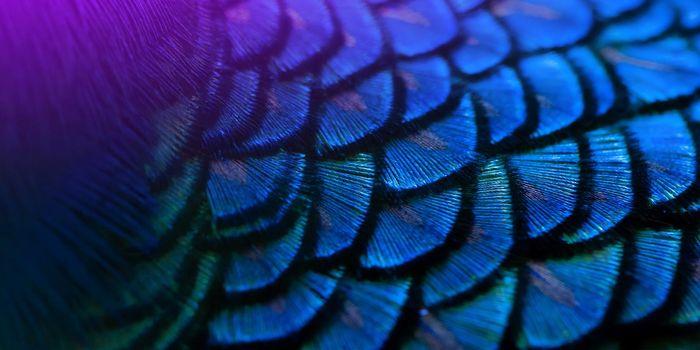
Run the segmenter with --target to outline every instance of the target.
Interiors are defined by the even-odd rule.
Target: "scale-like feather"
[[[437,57],[432,57],[427,59],[399,62],[397,69],[397,74],[400,80],[402,80],[406,96],[405,112],[403,118],[404,121],[411,121],[419,118],[441,106],[446,102],[451,90],[451,80],[449,67],[446,61]]]
[[[0,270],[8,282],[0,290],[0,346],[32,348],[104,348],[253,347],[374,349],[379,348],[465,349],[587,347],[633,348],[646,342],[637,335],[666,336],[678,330],[693,334],[700,325],[697,231],[700,197],[696,146],[699,134],[700,42],[697,1],[669,0],[200,0],[171,11],[180,1],[148,0],[122,14],[114,0],[104,3],[118,18],[116,29],[131,24],[143,35],[105,35],[112,26],[75,25],[94,11],[86,0],[67,11],[32,10],[27,13],[66,13],[69,26],[53,25],[54,30],[70,36],[93,31],[100,42],[79,40],[39,56],[26,55],[14,71],[0,64],[0,75],[21,88],[39,78],[52,92],[0,88],[0,102],[11,118],[0,125],[0,147],[20,156],[0,156],[0,219],[11,234],[0,250]],[[9,40],[10,51],[33,52],[50,45],[27,34],[26,40]],[[60,16],[47,16],[11,32],[11,39]],[[155,8],[164,14],[145,24],[136,13]],[[5,22],[18,23],[4,11],[0,13],[0,39],[6,39]],[[67,100],[75,90],[75,101],[58,107],[41,104]],[[44,70],[51,62],[62,67],[58,75]],[[25,111],[40,111],[46,121]]]
[[[384,26],[390,37],[389,41],[397,54],[405,56],[414,56],[432,51],[448,43],[458,34],[458,24],[445,0],[410,0],[405,2],[396,4],[391,3],[380,8],[378,14]]]
[[[488,121],[492,142],[498,142],[510,135],[525,123],[527,116],[527,109],[524,90],[521,82],[515,71],[509,68],[500,68],[492,74],[469,84],[469,88],[477,98],[477,103],[481,106]]]
[[[360,229],[368,212],[373,189],[373,183],[375,175],[375,167],[374,162],[370,155],[360,154],[352,158],[341,161],[327,161],[318,163],[319,198],[315,208],[318,218],[317,238],[315,252],[316,256],[323,257],[330,256],[352,244]]]
[[[523,199],[525,207],[525,217],[530,237],[536,237],[541,236],[561,223],[573,213],[577,200],[577,194],[580,178],[580,161],[578,145],[572,141],[565,142],[533,152],[513,156],[509,162],[517,178],[517,190]]]
[[[579,119],[584,111],[584,99],[578,79],[570,64],[562,57],[556,54],[547,54],[528,58],[520,62],[520,68],[524,77],[533,89],[531,98],[535,100],[539,110],[538,119],[538,126],[534,136],[543,136],[564,128]]]
[[[662,305],[666,300],[672,284],[680,254],[680,244],[681,233],[677,231],[656,232],[652,231],[639,231],[634,243],[632,275],[633,281],[627,295],[619,318],[620,322],[633,322],[646,316]]]
[[[319,309],[327,302],[334,290],[342,273],[338,271],[334,271],[329,274],[324,274],[311,271],[298,278],[285,294],[276,299],[221,312],[210,322],[211,342],[215,344],[227,344],[250,343],[279,338],[298,331],[315,316]]]
[[[460,170],[474,160],[475,156],[474,150],[476,146],[476,124],[474,112],[470,96],[466,95],[462,99],[459,107],[443,120],[434,123],[426,129],[418,131],[388,144],[385,151],[385,167],[381,177],[387,187],[396,190],[414,189],[437,181]]]
[[[511,49],[509,38],[507,33],[489,12],[485,11],[479,11],[469,15],[461,20],[462,29],[465,34],[465,38],[463,42],[456,50],[452,51],[451,57],[456,66],[463,72],[467,74],[478,74],[494,66],[505,58],[510,53]]]
[[[463,246],[449,256],[446,261],[430,269],[427,273],[422,288],[423,298],[425,305],[431,305],[469,290],[500,266],[510,249],[513,241],[513,233],[511,197],[505,168],[503,162],[499,160],[494,160],[485,165],[479,176],[474,201],[474,217],[471,231],[467,233],[466,241]]]
[[[448,189],[441,193],[436,194],[401,205],[385,208],[379,213],[377,226],[369,242],[366,252],[361,256],[360,261],[363,266],[370,268],[388,268],[402,265],[426,253],[445,242],[447,237],[456,221],[462,195],[460,189]]]
[[[331,315],[331,321],[325,324],[313,339],[303,347],[307,349],[352,349],[356,348],[369,349],[376,349],[381,347],[389,336],[400,315],[402,308],[408,297],[408,289],[410,285],[410,280],[389,281],[383,282],[361,281],[350,279],[345,279],[338,288],[341,296],[339,301],[341,305],[337,312]]]
[[[494,2],[491,9],[495,15],[501,18],[510,29],[520,49],[527,51],[532,51],[544,49],[552,49],[573,44],[582,39],[587,35],[593,24],[593,16],[589,7],[582,0],[503,0]]]
[[[505,326],[513,308],[517,280],[515,271],[505,271],[504,276],[499,279],[494,286],[474,299],[431,313],[426,310],[422,313],[421,322],[416,331],[416,341],[408,347],[412,349],[433,349],[437,348],[452,349],[460,348],[465,349],[498,349],[505,331]]]
[[[587,196],[590,213],[579,229],[563,235],[566,242],[577,242],[595,237],[613,227],[626,217],[631,211],[633,206],[632,179],[631,159],[624,137],[621,133],[608,130],[598,130],[587,135],[590,149],[590,157],[589,162],[592,174],[591,185]]]
[[[526,269],[527,285],[522,312],[522,328],[518,342],[520,347],[532,347],[551,348],[569,343],[584,335],[601,323],[608,307],[618,275],[622,254],[622,245],[614,245],[588,255],[582,255],[564,261],[531,262]]]

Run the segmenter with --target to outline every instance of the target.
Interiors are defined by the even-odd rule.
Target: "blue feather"
[[[360,257],[360,261],[363,266],[369,268],[388,268],[403,265],[443,244],[454,226],[461,203],[461,192],[457,189],[449,189],[442,192],[401,205],[384,208],[378,215],[378,223],[370,239],[365,253]]]
[[[672,200],[687,189],[695,181],[696,167],[696,151],[692,137],[682,116],[677,112],[671,112],[660,115],[636,119],[630,122],[628,127],[642,154],[646,167],[647,179],[651,194],[650,203],[655,204]]]
[[[313,272],[308,272],[296,279],[287,292],[276,299],[266,302],[261,302],[219,312],[209,324],[210,334],[210,343],[218,345],[228,345],[257,342],[279,338],[300,330],[312,319],[328,300],[335,289],[342,272],[334,271],[329,274],[324,274]]]
[[[315,251],[316,256],[323,257],[330,256],[352,244],[368,212],[372,195],[375,172],[374,160],[368,154],[360,154],[352,158],[341,161],[326,161],[318,163],[318,173],[320,197],[317,202],[316,210],[318,214],[317,238]]]
[[[458,13],[465,13],[475,8],[484,4],[484,0],[450,0],[450,4],[451,3],[454,10]]]
[[[622,310],[619,316],[619,321],[626,323],[641,319],[660,307],[666,300],[670,291],[680,256],[681,232],[673,230],[659,232],[651,231],[638,231],[634,242],[633,265],[631,273],[633,281],[624,299]]]
[[[551,53],[527,58],[520,62],[520,68],[524,77],[532,87],[534,96],[539,109],[537,130],[534,132],[535,136],[543,136],[564,128],[582,117],[584,110],[584,101],[578,78],[570,65],[564,58],[556,54]]]
[[[492,6],[492,12],[503,20],[514,36],[516,42],[520,49],[526,51],[531,51],[556,48],[574,44],[585,37],[593,25],[593,16],[589,7],[581,0],[504,0],[495,2]]]
[[[618,48],[604,48],[601,52],[605,59],[614,66],[616,72],[629,92],[633,103],[650,103],[674,99],[691,94],[700,87],[700,56],[697,52],[691,51],[686,42],[679,38],[670,38],[644,44],[629,45]]]
[[[595,9],[598,14],[605,18],[612,18],[620,16],[622,14],[628,13],[642,6],[646,3],[646,0],[619,0],[615,1],[603,0],[588,0]]]
[[[589,215],[578,230],[565,234],[564,240],[570,243],[578,242],[595,237],[615,226],[631,212],[633,204],[632,183],[632,171],[626,142],[622,134],[608,130],[602,129],[588,134],[589,145],[591,154],[590,163],[592,175],[592,187],[589,191],[590,209]]]
[[[389,35],[391,45],[397,54],[405,56],[414,56],[432,51],[448,43],[455,38],[458,33],[458,24],[447,4],[442,0],[409,0],[404,3],[395,4],[391,3],[380,8],[379,13],[380,19]]]
[[[231,254],[228,265],[224,274],[224,288],[227,293],[243,292],[268,286],[276,280],[289,266],[299,251],[302,239],[308,218],[306,214],[302,214],[296,220],[289,230],[278,240],[261,245],[252,243],[246,250]]]
[[[565,142],[528,153],[513,156],[509,162],[517,178],[517,190],[523,198],[525,209],[524,214],[529,236],[534,237],[541,236],[560,224],[572,214],[577,201],[577,192],[580,180],[579,153],[578,145],[572,141]]]
[[[596,115],[603,115],[610,111],[616,100],[617,95],[614,86],[610,77],[602,63],[593,53],[590,49],[583,47],[575,47],[568,52],[567,55],[571,62],[580,72],[579,76],[584,84],[584,89],[589,89],[595,100]]]
[[[679,0],[671,0],[670,2],[675,6],[681,20],[680,22],[683,27],[689,29],[697,29],[700,25],[700,3],[695,1]]]
[[[476,146],[476,131],[475,118],[470,96],[466,95],[462,100],[460,106],[443,120],[434,123],[424,130],[412,134],[404,138],[388,143],[385,153],[385,165],[381,178],[387,187],[394,190],[414,189],[437,181],[456,172],[474,160],[475,156],[474,150]]]
[[[260,79],[260,75],[257,70],[237,71],[231,78],[233,85],[225,99],[225,103],[220,115],[212,127],[204,132],[203,139],[205,143],[210,145],[226,143],[233,138],[239,137],[246,130],[250,129],[250,124],[255,107],[259,91]]]
[[[350,145],[378,130],[386,123],[392,110],[394,89],[392,75],[387,71],[383,71],[365,80],[355,88],[336,94],[321,105],[317,114],[319,127],[317,139],[317,147],[320,152],[342,148]]]
[[[298,154],[281,153],[277,155],[263,158],[252,158],[244,162],[231,160],[215,161],[212,165],[212,169],[207,187],[209,203],[213,213],[216,227],[215,238],[243,236],[258,231],[266,229],[282,220],[299,194],[301,189],[306,161],[303,155]]]
[[[272,59],[270,69],[273,74],[283,74],[297,69],[314,57],[323,53],[331,42],[334,31],[333,21],[330,11],[323,0],[286,0],[285,12],[289,26],[288,38],[283,50]],[[262,35],[258,31],[255,35]]]
[[[296,135],[309,119],[310,105],[310,80],[308,76],[293,81],[273,83],[267,92],[260,124],[257,129],[256,133],[238,147],[246,151],[278,145]]]
[[[604,248],[591,255],[580,255],[569,260],[530,263],[526,271],[528,280],[523,302],[522,317],[522,328],[518,341],[519,347],[557,347],[567,344],[588,333],[601,323],[607,311],[618,275],[622,254],[622,248],[619,244]]]
[[[675,15],[674,10],[667,2],[659,1],[654,1],[647,10],[628,19],[621,22],[614,23],[604,29],[599,35],[597,40],[597,44],[602,46],[641,41],[646,41],[658,36],[668,30],[674,23]]]
[[[516,130],[524,124],[527,118],[525,98],[525,94],[520,80],[516,73],[510,68],[500,68],[492,74],[471,83],[469,87],[472,92],[477,98],[477,102],[484,111],[488,124],[491,136],[491,141],[495,143],[500,141],[509,136]]]
[[[366,5],[362,2],[358,1],[328,0],[338,18],[343,31],[342,36],[343,44],[341,48],[322,68],[319,74],[320,83],[322,87],[328,87],[336,84],[351,76],[356,74],[377,61],[382,52],[383,38],[378,24]]]
[[[283,11],[280,6],[280,2],[276,0],[244,0],[246,1],[235,2],[223,10],[226,20],[226,29],[231,45],[231,56],[234,61],[241,62],[247,62],[257,58],[267,51],[272,49],[273,45],[283,29]]]
[[[338,287],[341,295],[339,299],[340,306],[331,317],[330,321],[324,324],[315,336],[306,344],[305,349],[376,349],[381,348],[389,336],[399,318],[402,309],[408,298],[408,289],[410,285],[410,280],[387,281],[377,282],[346,279]]]
[[[422,315],[421,322],[416,332],[416,341],[408,348],[415,349],[433,349],[437,348],[452,349],[460,348],[469,349],[498,349],[506,329],[505,327],[513,307],[517,282],[516,274],[512,271],[504,271],[503,275],[492,288],[481,294],[472,300],[431,313],[426,310]]]
[[[451,254],[444,263],[440,263],[427,271],[422,287],[424,303],[429,306],[469,290],[499,267],[509,252],[513,242],[513,235],[512,210],[508,180],[503,162],[498,160],[494,160],[485,165],[478,178],[477,189],[474,198],[474,221],[470,232],[463,246]]]
[[[447,100],[451,90],[451,79],[449,67],[443,59],[436,57],[429,58],[412,61],[403,61],[398,64],[397,69],[398,77],[402,80],[406,95],[405,97],[406,105],[403,120],[407,122],[412,121],[419,118],[443,105]]]
[[[451,56],[452,60],[458,69],[467,74],[477,74],[493,67],[504,59],[511,51],[511,47],[508,35],[504,29],[488,11],[478,11],[467,16],[461,20],[462,29],[466,34],[465,38],[458,48],[452,51]]]
[[[687,290],[680,297],[680,305],[671,316],[670,321],[675,324],[688,325],[697,324],[700,320],[700,235],[696,232],[692,232],[691,236],[688,240],[688,251],[681,256],[686,262],[686,266],[678,273],[682,275],[683,282],[687,285]]]

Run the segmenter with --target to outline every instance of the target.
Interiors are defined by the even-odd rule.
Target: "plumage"
[[[403,84],[405,95],[405,111],[403,117],[404,121],[409,122],[418,119],[442,106],[446,103],[451,91],[452,83],[448,63],[444,60],[438,57],[430,57],[430,58],[411,61],[404,61],[397,64],[397,72],[398,78]]]
[[[644,11],[626,20],[612,24],[604,29],[597,40],[597,44],[603,46],[642,41],[647,41],[660,35],[669,29],[674,23],[674,9],[668,2],[658,1],[653,1],[651,5]]]
[[[361,228],[369,211],[373,189],[373,184],[375,176],[375,162],[369,154],[359,154],[352,158],[344,160],[330,160],[318,163],[319,198],[316,203],[317,221],[315,253],[319,257],[328,257],[352,245]]]
[[[471,82],[468,86],[470,90],[476,97],[476,104],[480,106],[487,120],[492,142],[496,143],[511,135],[525,124],[527,117],[527,106],[525,98],[525,94],[521,80],[515,71],[511,68],[503,67],[481,79]]]
[[[74,349],[185,348],[426,349],[695,348],[700,330],[700,195],[697,147],[700,135],[700,2],[693,0],[289,0],[106,1],[98,7],[91,1],[11,2],[0,14],[0,41],[10,54],[0,56],[0,104],[0,164],[0,223],[7,232],[0,247],[0,349]]]
[[[564,345],[587,334],[602,322],[613,294],[613,290],[619,271],[622,255],[622,248],[619,244],[606,247],[592,254],[582,254],[572,259],[560,261],[532,262],[525,267],[526,286],[521,317],[523,324],[518,340],[519,347],[537,347],[550,348]]]
[[[475,157],[474,150],[476,146],[476,125],[474,112],[471,100],[469,95],[465,95],[461,100],[459,107],[443,120],[434,123],[426,129],[412,132],[408,135],[390,142],[386,147],[384,157],[385,166],[381,178],[389,189],[398,190],[415,189],[440,180],[458,171],[469,164]]]
[[[374,234],[368,243],[366,251],[360,258],[360,263],[367,268],[386,268],[395,267],[405,264],[444,243],[456,221],[462,194],[458,189],[448,189],[442,192],[404,204],[384,208],[378,214],[378,220]]]
[[[612,228],[629,215],[633,206],[633,194],[629,189],[633,186],[632,179],[631,159],[623,134],[618,131],[601,129],[590,133],[587,135],[590,158],[583,161],[589,164],[592,174],[590,188],[586,189],[585,199],[589,210],[588,216],[577,230],[571,230],[564,234],[564,240],[571,243],[593,238]]]
[[[431,306],[468,291],[498,268],[510,251],[514,239],[513,232],[511,194],[509,188],[505,167],[502,161],[494,160],[484,166],[479,176],[474,201],[473,211],[474,215],[472,225],[462,246],[450,254],[444,262],[436,264],[427,271],[422,287],[423,300],[426,305]]]
[[[574,211],[577,200],[577,195],[580,179],[580,161],[579,146],[570,139],[561,143],[530,153],[515,155],[509,161],[515,175],[519,193],[523,196],[522,201],[525,207],[524,218],[527,224],[528,234],[532,237],[537,237],[543,235],[565,221]]]
[[[559,130],[575,122],[584,114],[584,98],[578,78],[570,64],[560,55],[550,53],[545,55],[529,57],[521,61],[519,66],[524,78],[531,88],[538,111],[538,121],[534,136],[543,136]]]
[[[660,307],[665,301],[672,285],[673,279],[680,253],[680,241],[681,233],[677,231],[658,232],[648,231],[638,232],[634,247],[634,264],[632,276],[633,280],[619,317],[619,322],[633,322],[643,318]]]
[[[464,39],[460,46],[451,53],[451,57],[454,63],[459,70],[466,74],[478,74],[494,66],[507,57],[511,50],[511,44],[507,33],[504,29],[488,11],[483,10],[468,15],[461,20],[462,31],[466,34]]]

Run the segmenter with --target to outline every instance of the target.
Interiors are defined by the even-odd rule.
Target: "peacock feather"
[[[32,11],[25,5],[7,5],[19,14],[57,9],[74,17],[72,24],[104,14],[107,25],[87,24],[104,41],[74,52],[52,47],[25,71],[6,71],[13,85],[45,73],[33,69],[54,62],[59,72],[85,65],[90,72],[74,93],[67,84],[37,80],[65,99],[8,93],[7,121],[0,128],[0,145],[11,152],[1,158],[3,186],[0,190],[0,218],[9,232],[1,247],[0,348],[132,349],[203,348],[405,349],[700,348],[700,189],[698,144],[700,133],[700,0],[673,0],[153,0],[96,9],[89,1],[65,1]],[[33,25],[0,14],[0,39],[12,36]],[[70,111],[49,103],[72,101]]]

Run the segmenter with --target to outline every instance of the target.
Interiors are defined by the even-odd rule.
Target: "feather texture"
[[[700,327],[700,201],[697,148],[700,126],[700,4],[682,0],[205,0],[187,3],[154,1],[120,11],[108,0],[118,28],[133,26],[124,45],[99,22],[95,32],[105,34],[105,45],[85,44],[85,65],[97,73],[82,78],[74,97],[62,83],[78,65],[57,68],[58,79],[38,80],[57,93],[0,91],[1,105],[12,117],[0,124],[0,145],[13,152],[26,148],[26,157],[1,156],[0,218],[11,233],[0,248],[0,272],[9,277],[0,295],[0,348],[134,348],[273,347],[317,349],[466,349],[592,347],[632,347],[643,342],[636,338],[642,329],[663,346],[664,336],[687,332],[692,336],[668,344],[688,349]],[[72,61],[74,52],[47,48],[41,61],[14,40],[10,48],[26,55],[38,74],[22,68],[23,75],[44,78],[45,60],[61,64]],[[0,39],[12,38],[29,27],[0,13]],[[76,32],[94,9],[78,1],[70,14]],[[19,75],[2,67],[13,83],[23,82]]]

